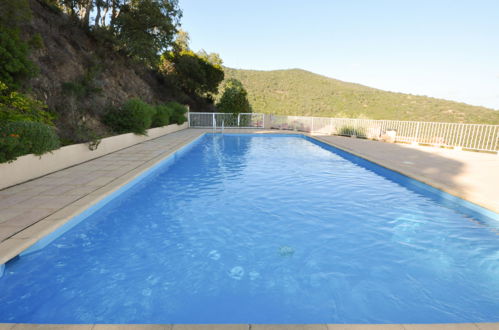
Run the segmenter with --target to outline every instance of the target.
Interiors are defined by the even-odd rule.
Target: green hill
[[[250,102],[255,112],[289,115],[340,117],[401,120],[479,123],[499,124],[499,111],[492,110],[487,108],[423,96],[389,92],[372,88],[357,84],[340,81],[299,69],[267,71],[244,70],[225,68],[226,79],[235,78],[241,81],[247,89]]]

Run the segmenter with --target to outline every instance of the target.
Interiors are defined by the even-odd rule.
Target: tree
[[[245,113],[252,112],[252,109],[247,97],[247,91],[239,80],[235,79],[229,79],[225,84],[223,93],[217,105],[218,110],[222,112],[235,114],[240,113]]]
[[[120,7],[119,13],[115,19],[114,26],[119,44],[130,56],[149,64],[153,65],[158,61],[160,53],[166,51],[173,43],[173,39],[177,32],[177,28],[181,16],[181,12],[177,5],[177,1],[173,0],[131,0]]]
[[[209,96],[217,93],[219,84],[223,81],[224,77],[223,69],[220,65],[212,64],[205,58],[189,50],[185,50],[178,52],[166,52],[162,57],[160,68],[164,73],[175,75],[180,82],[183,89],[189,93],[195,93],[202,96]]]
[[[20,24],[31,19],[31,10],[27,0],[18,0],[14,1],[0,1],[0,80],[10,87],[19,87],[19,83],[24,79],[34,75],[37,71],[36,66],[28,59],[29,51],[29,47],[27,43],[21,39],[20,28]]]
[[[189,45],[190,38],[189,34],[186,31],[179,29],[175,39],[175,48],[176,48],[178,52],[184,51],[188,51],[190,50]]]
[[[219,54],[217,53],[208,53],[203,49],[202,49],[196,54],[207,62],[213,65],[213,66],[222,67],[223,62]]]
[[[151,65],[156,64],[162,52],[174,47],[173,40],[176,35],[182,13],[178,6],[178,0],[51,0],[87,29],[101,32],[100,36],[114,43],[118,44],[120,48],[130,56]]]

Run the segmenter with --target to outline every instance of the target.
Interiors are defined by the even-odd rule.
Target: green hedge
[[[172,113],[170,119],[170,123],[175,123],[179,125],[180,125],[187,121],[186,114],[188,110],[186,106],[183,105],[176,102],[171,102],[167,103],[167,105],[172,111]]]
[[[60,142],[54,128],[46,124],[35,122],[21,121],[19,122],[11,122],[1,126],[0,129],[0,163],[13,161],[18,157],[27,154],[41,155],[52,150],[59,148]]]
[[[168,125],[170,122],[170,118],[172,114],[173,110],[172,108],[167,105],[162,104],[164,105],[157,105],[155,108],[156,112],[154,116],[153,117],[152,123],[152,127],[160,127]]]
[[[134,98],[129,100],[119,109],[116,108],[109,111],[104,118],[104,123],[114,130],[118,134],[131,132],[136,134],[145,135],[147,129],[151,127],[153,117],[157,110],[152,106],[138,99]]]

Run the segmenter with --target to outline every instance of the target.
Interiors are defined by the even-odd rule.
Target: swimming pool
[[[499,246],[497,222],[481,214],[480,210],[424,185],[311,139],[299,136],[245,135],[219,135],[205,136],[108,200],[77,225],[40,250],[34,251],[8,263],[0,283],[0,322],[53,323],[398,323],[499,322]]]

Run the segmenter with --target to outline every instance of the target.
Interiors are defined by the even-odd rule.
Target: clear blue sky
[[[229,0],[179,0],[184,14],[181,27],[191,35],[191,49],[219,53],[227,67],[263,70],[300,68],[341,80],[359,83],[381,89],[444,98],[499,109],[499,0],[300,0],[253,0],[249,1]]]

